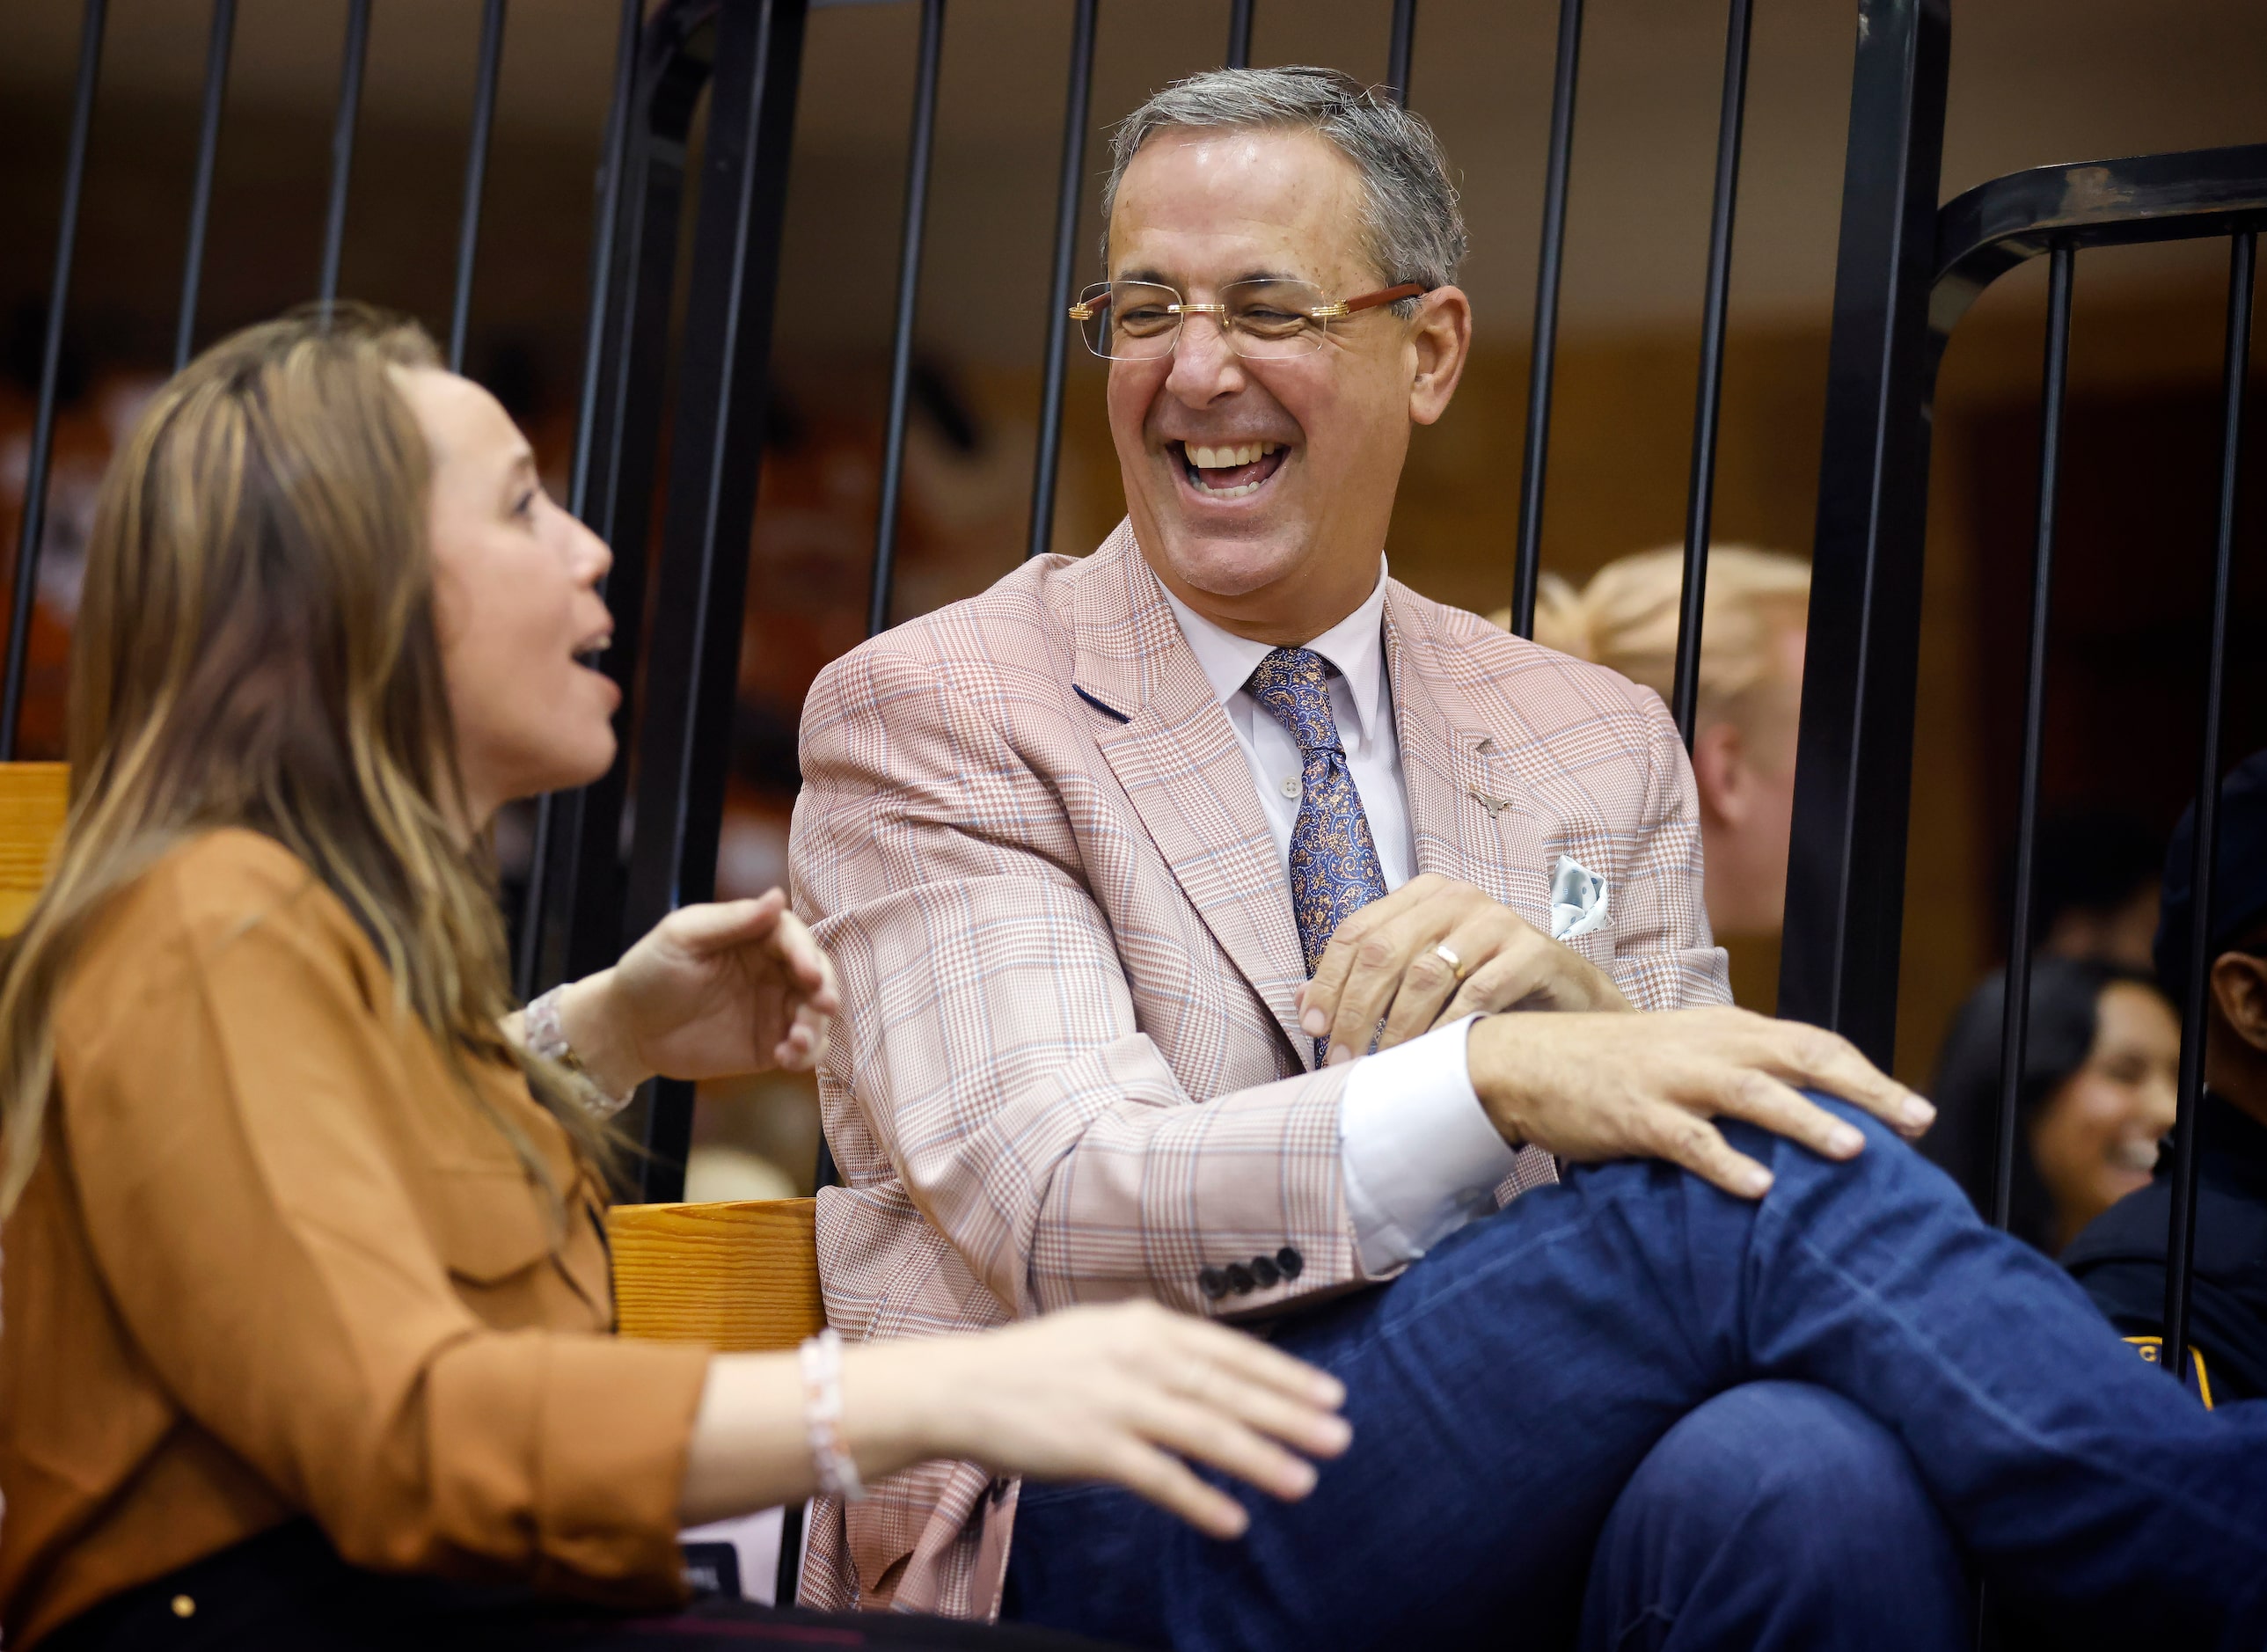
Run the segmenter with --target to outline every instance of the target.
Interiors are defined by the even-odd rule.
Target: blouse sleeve
[[[656,1600],[679,1587],[674,1514],[708,1356],[701,1349],[630,1342],[589,1332],[491,1328],[459,1298],[402,1175],[383,1110],[403,1105],[400,1036],[366,1002],[350,947],[297,897],[219,934],[205,919],[212,892],[161,867],[131,906],[131,961],[66,995],[88,1013],[57,1017],[62,1127],[88,1235],[115,1310],[181,1409],[321,1525],[345,1560],[370,1568],[515,1576],[545,1588],[602,1598]]]

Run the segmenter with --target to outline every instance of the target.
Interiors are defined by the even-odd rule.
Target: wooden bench
[[[815,1200],[614,1206],[607,1215],[619,1334],[646,1340],[696,1342],[726,1352],[789,1351],[825,1325],[815,1245]]]
[[[48,762],[0,763],[0,936],[12,935],[23,925],[48,876],[55,848],[61,836],[68,807],[69,769],[66,764]]]

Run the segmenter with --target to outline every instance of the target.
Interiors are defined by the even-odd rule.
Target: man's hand
[[[1578,1163],[1647,1156],[1673,1161],[1733,1194],[1757,1199],[1772,1181],[1764,1166],[1732,1149],[1710,1119],[1736,1117],[1781,1134],[1832,1160],[1852,1158],[1864,1147],[1862,1134],[1797,1093],[1798,1086],[1830,1091],[1872,1112],[1909,1139],[1921,1134],[1936,1115],[1927,1102],[1877,1070],[1845,1039],[1822,1029],[1726,1007],[1639,1016],[1492,1017],[1474,1024],[1466,1056],[1476,1093],[1507,1142],[1539,1146]]]
[[[1376,1046],[1384,1050],[1472,1012],[1522,1007],[1578,1011],[1627,1010],[1630,1007],[1609,977],[1579,953],[1545,936],[1474,885],[1426,873],[1354,914],[1339,925],[1299,1001],[1302,1029],[1312,1037],[1330,1037],[1330,1061],[1349,1061],[1368,1050],[1381,1017],[1385,1024]],[[1456,966],[1440,953],[1442,947],[1454,955]]]

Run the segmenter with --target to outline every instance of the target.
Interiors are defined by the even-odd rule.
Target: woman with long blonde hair
[[[615,1613],[680,1604],[678,1529],[941,1458],[979,1457],[1005,1474],[1119,1479],[1220,1537],[1241,1530],[1244,1510],[1183,1457],[1295,1497],[1347,1437],[1332,1380],[1236,1333],[1145,1306],[1076,1311],[994,1334],[762,1357],[615,1340],[600,1211],[616,1154],[604,1106],[657,1072],[687,1078],[815,1061],[838,1006],[831,971],[780,896],[677,912],[608,970],[521,1008],[510,999],[485,828],[504,801],[593,780],[613,761],[614,686],[586,663],[608,641],[605,546],[543,495],[526,443],[488,393],[447,371],[416,327],[350,307],[256,326],[216,346],[160,391],[106,477],[90,550],[71,684],[70,815],[50,883],[0,966],[0,1242],[7,1321],[0,1340],[0,1619],[11,1648],[331,1647],[428,1643],[631,1645],[642,1633]],[[701,1644],[681,1618],[659,1627],[671,1645]]]

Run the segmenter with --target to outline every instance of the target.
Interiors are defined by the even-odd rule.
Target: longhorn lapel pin
[[[1483,807],[1492,820],[1497,819],[1502,810],[1510,804],[1515,799],[1490,796],[1475,788],[1468,789],[1468,795]]]

